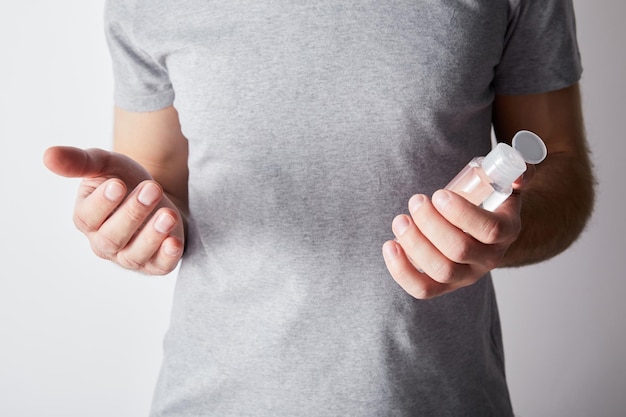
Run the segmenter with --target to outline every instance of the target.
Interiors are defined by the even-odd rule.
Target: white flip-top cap
[[[541,138],[532,132],[525,130],[517,132],[512,141],[513,148],[517,150],[522,156],[526,163],[533,164],[537,164],[543,161],[547,155],[547,149]]]
[[[503,143],[498,143],[496,147],[486,155],[481,164],[484,171],[495,183],[502,185],[506,185],[510,184],[526,171],[526,163],[537,164],[545,159],[547,152],[546,146],[540,138],[532,132],[523,130],[518,132],[512,140],[513,147]]]

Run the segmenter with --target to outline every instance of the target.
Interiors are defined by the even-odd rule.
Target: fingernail
[[[406,215],[398,215],[394,220],[392,224],[392,227],[396,235],[400,235],[404,233],[409,226],[409,221]]]
[[[409,210],[412,214],[416,212],[421,206],[424,202],[425,198],[425,196],[420,194],[418,194],[411,197],[408,204]]]
[[[153,184],[146,184],[142,189],[137,197],[140,203],[144,205],[149,206],[155,203],[160,196],[160,188]]]
[[[450,196],[449,191],[443,190],[438,190],[433,196],[432,201],[435,207],[439,209],[445,209],[445,208],[450,200]]]
[[[398,254],[398,250],[395,243],[391,241],[387,241],[383,246],[383,250],[384,254],[386,257],[390,257],[392,258],[397,256]]]
[[[118,201],[124,194],[124,189],[119,183],[115,182],[111,182],[106,186],[104,194],[107,199],[111,201]]]
[[[163,234],[169,232],[175,223],[175,219],[171,215],[164,213],[159,214],[154,224],[154,227],[156,231]]]

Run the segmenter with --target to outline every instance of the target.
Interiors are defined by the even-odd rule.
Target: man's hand
[[[68,147],[52,147],[45,152],[44,163],[53,172],[64,177],[83,178],[78,191],[73,217],[76,227],[87,236],[95,254],[102,258],[110,260],[125,268],[155,275],[164,275],[174,270],[183,253],[184,241],[184,231],[181,213],[174,203],[165,195],[162,188],[142,166],[130,158],[121,154],[98,149],[85,150]]]
[[[511,196],[493,213],[482,210],[450,191],[439,191],[433,195],[433,202],[423,196],[412,197],[409,203],[411,216],[399,215],[392,224],[397,240],[386,242],[383,251],[387,266],[393,277],[407,292],[418,298],[429,298],[472,284],[494,267],[516,267],[544,261],[566,250],[580,235],[590,218],[594,204],[595,181],[587,143],[584,133],[579,86],[575,84],[560,90],[523,96],[496,96],[494,103],[494,131],[498,139],[509,143],[516,131],[529,129],[539,135],[547,146],[548,156],[537,168],[526,172],[522,181],[515,186],[523,192]]]
[[[386,242],[383,247],[383,254],[388,270],[399,285],[412,296],[419,299],[431,298],[473,284],[488,272],[498,266],[510,245],[517,239],[521,229],[521,197],[515,194],[508,198],[495,212],[490,212],[474,205],[455,193],[447,190],[439,190],[433,196],[432,200],[423,195],[415,195],[409,201],[409,215],[402,214],[393,219],[392,228],[397,240]]]

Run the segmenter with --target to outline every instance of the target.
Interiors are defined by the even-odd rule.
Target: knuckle
[[[163,243],[164,236],[160,234],[155,230],[151,228],[144,228],[140,236],[141,240],[141,245],[144,247],[152,247],[150,248],[158,247]]]
[[[149,268],[147,273],[151,275],[161,276],[166,275],[173,271],[174,267],[170,265],[158,264],[154,264]]]
[[[445,293],[448,286],[435,282],[423,282],[414,287],[409,291],[407,291],[410,295],[417,299],[424,300],[432,299],[437,297]]]
[[[399,279],[396,280],[408,294],[417,299],[427,299],[432,297],[431,292],[427,285],[422,281],[416,280],[411,277],[406,276],[398,276]]]
[[[122,248],[122,244],[115,239],[108,235],[103,233],[96,233],[90,238],[91,243],[92,251],[100,257],[105,258],[109,258],[116,253]]]
[[[469,259],[473,250],[473,245],[466,239],[461,238],[454,241],[450,246],[448,250],[448,257],[453,261],[459,263],[464,263],[468,259]]]
[[[110,256],[98,247],[92,244],[91,247],[93,253],[99,258],[103,259],[110,260]]]
[[[145,220],[147,213],[145,208],[139,206],[139,204],[132,204],[125,208],[125,214],[132,224],[136,224],[141,223]]]
[[[414,298],[422,300],[426,300],[431,299],[437,296],[439,294],[437,294],[431,289],[427,287],[423,286],[415,291],[413,294],[411,294]]]
[[[452,284],[455,280],[455,270],[452,262],[439,261],[431,265],[431,269],[432,273],[430,274],[433,279],[438,282],[444,284]]]
[[[495,219],[491,219],[486,221],[484,227],[484,233],[485,239],[484,243],[488,244],[492,244],[497,243],[501,241],[505,235],[506,229],[501,221]]]
[[[133,270],[141,270],[144,266],[144,262],[143,262],[124,252],[119,252],[117,255],[117,263],[121,266],[126,269]]]
[[[95,231],[94,230],[90,223],[81,215],[78,213],[74,213],[73,217],[72,218],[74,225],[76,229],[83,233],[87,233]]]

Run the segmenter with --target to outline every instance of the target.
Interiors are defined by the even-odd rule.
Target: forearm
[[[522,229],[518,238],[505,254],[500,266],[506,267],[530,264],[546,260],[564,251],[579,237],[590,217],[593,208],[595,183],[589,151],[585,135],[579,86],[576,84],[563,89],[541,94],[522,96],[497,96],[494,105],[494,128],[498,139],[509,141],[517,131],[524,129],[530,130],[541,136],[548,148],[548,158],[536,167],[536,172],[530,181],[521,188],[518,198],[522,198]]]
[[[522,228],[519,237],[507,251],[502,262],[502,267],[512,267],[541,262],[557,255],[569,247],[582,233],[592,213],[594,202],[594,187],[595,183],[588,153],[578,154],[557,153],[552,155],[537,167],[537,172],[528,185],[521,190],[518,198],[522,197],[522,210],[521,214]]]

